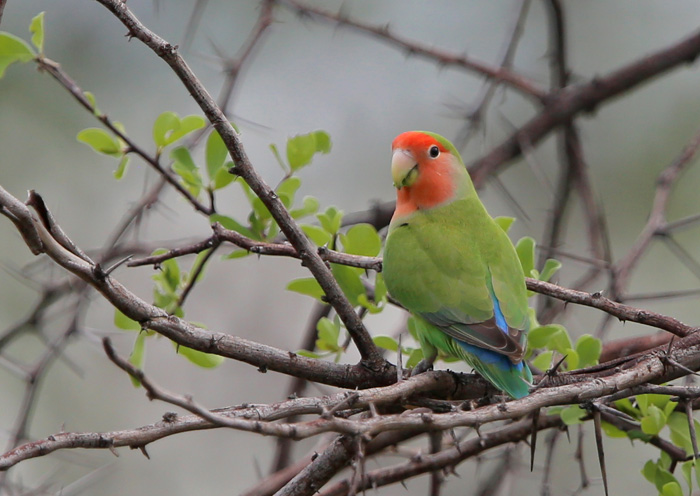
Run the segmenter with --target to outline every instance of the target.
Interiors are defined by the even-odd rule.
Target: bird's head
[[[466,194],[468,190],[473,189],[469,176],[455,147],[446,139],[434,133],[423,131],[409,131],[401,134],[395,138],[392,144],[392,162],[391,169],[394,185],[397,189],[397,206],[395,217],[405,215],[420,209],[428,209],[447,203]]]

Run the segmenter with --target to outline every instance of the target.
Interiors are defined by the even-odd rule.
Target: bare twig
[[[676,159],[664,169],[657,179],[657,187],[650,214],[647,222],[634,244],[626,254],[614,267],[614,278],[612,288],[614,298],[618,299],[622,298],[631,272],[640,259],[642,254],[647,248],[655,236],[663,232],[666,221],[666,207],[673,187],[680,174],[691,164],[700,146],[700,132],[696,132],[693,138]]]
[[[329,11],[303,4],[295,0],[276,0],[303,15],[335,23],[370,35],[406,51],[410,54],[430,59],[444,66],[453,66],[458,67],[487,76],[508,85],[528,97],[539,101],[546,97],[546,91],[533,81],[502,66],[492,66],[486,63],[464,55],[452,53],[432,47],[429,48],[409,39],[394,34],[387,25],[377,26],[351,19],[346,15],[333,13]]]

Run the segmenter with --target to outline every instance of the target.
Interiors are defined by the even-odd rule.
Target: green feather
[[[424,132],[440,142],[452,155],[457,194],[453,201],[428,209],[418,210],[391,222],[384,252],[384,277],[389,292],[423,323],[417,327],[421,343],[430,352],[431,347],[464,360],[497,387],[518,398],[528,392],[523,380],[532,381],[527,365],[519,371],[485,362],[466,350],[455,339],[481,348],[505,352],[515,364],[522,359],[529,322],[526,289],[521,265],[511,241],[489,214],[479,199],[458,152],[450,142],[437,134]],[[493,326],[495,299],[511,332],[510,337]]]

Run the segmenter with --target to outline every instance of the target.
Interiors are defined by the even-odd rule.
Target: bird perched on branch
[[[523,359],[529,322],[527,297],[523,271],[514,247],[506,233],[488,213],[477,195],[469,175],[456,148],[444,137],[431,132],[414,131],[401,134],[393,141],[391,172],[397,192],[397,202],[385,245],[383,271],[389,293],[412,313],[415,327],[424,355],[423,361],[414,369],[414,374],[432,366],[438,350],[465,361],[496,387],[515,398],[526,396],[533,376]]]

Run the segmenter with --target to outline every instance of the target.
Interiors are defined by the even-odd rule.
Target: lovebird
[[[527,294],[522,267],[514,247],[507,234],[488,213],[477,195],[470,177],[455,146],[439,134],[423,131],[411,131],[399,135],[392,143],[391,173],[397,192],[397,201],[385,244],[383,272],[388,292],[413,315],[417,333],[425,358],[414,370],[414,374],[429,369],[439,351],[463,360],[500,390],[515,398],[527,396],[532,378],[531,371],[523,360],[526,336],[529,326]]]

